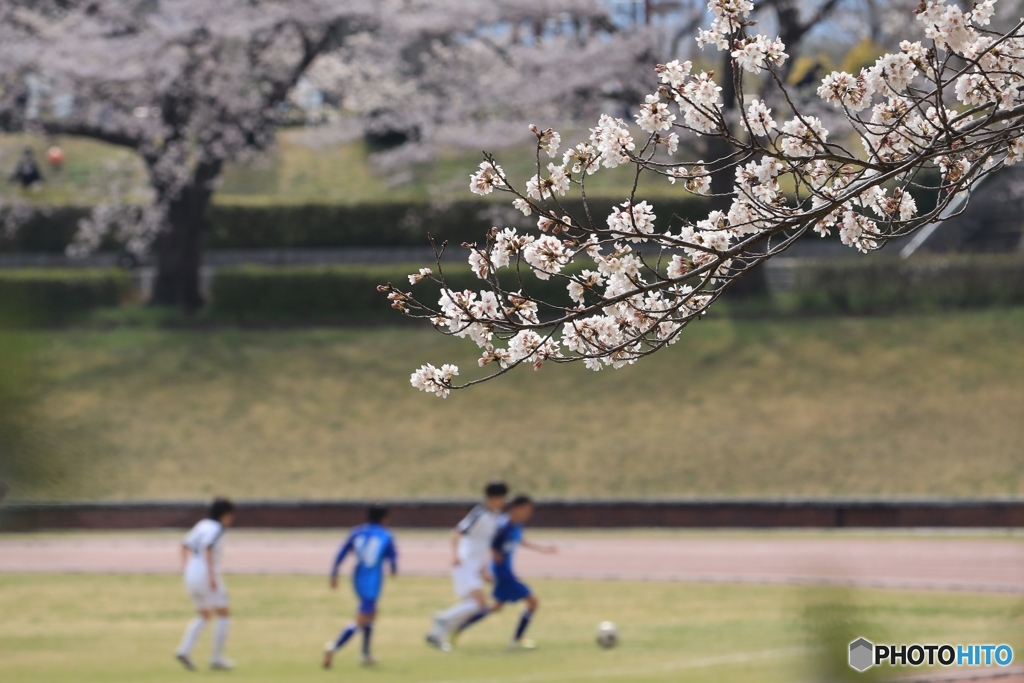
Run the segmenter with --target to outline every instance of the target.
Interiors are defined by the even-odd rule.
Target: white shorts
[[[225,609],[229,607],[229,601],[225,583],[221,577],[217,577],[217,589],[211,591],[208,576],[203,576],[194,578],[186,576],[185,586],[194,605],[197,610],[206,610]]]
[[[453,568],[452,573],[453,586],[456,597],[461,598],[466,598],[473,592],[477,590],[483,590],[485,586],[481,575],[482,567],[462,564]]]

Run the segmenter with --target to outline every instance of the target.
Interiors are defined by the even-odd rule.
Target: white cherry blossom
[[[828,133],[818,118],[811,116],[787,120],[781,127],[780,143],[783,152],[793,157],[809,157],[823,150],[823,143],[827,141]]]
[[[477,171],[471,176],[470,189],[474,194],[485,195],[490,194],[496,187],[500,187],[504,185],[503,177],[504,173],[503,169],[499,166],[489,161],[481,162]]]
[[[613,168],[630,162],[630,154],[635,148],[635,144],[623,120],[606,115],[602,115],[596,128],[591,129],[590,143],[596,148],[603,165],[608,168]]]
[[[535,200],[550,199],[556,194],[564,196],[570,185],[570,179],[563,166],[550,163],[546,166],[549,174],[545,179],[535,174],[527,183],[527,194]]]
[[[669,130],[676,117],[668,111],[668,105],[661,101],[657,94],[646,95],[645,105],[641,106],[640,111],[635,118],[641,129],[649,133]]]
[[[692,66],[691,61],[684,61],[674,60],[663,65],[659,65],[656,69],[659,75],[661,82],[669,85],[673,88],[679,88],[685,81],[687,76],[689,76]]]
[[[875,88],[863,72],[858,78],[848,73],[833,71],[824,78],[817,91],[818,96],[836,106],[842,106],[854,112],[861,111],[870,105],[871,97],[874,92]]]
[[[541,131],[536,125],[530,124],[529,129],[538,137],[538,147],[546,153],[553,159],[556,155],[561,141],[561,137],[559,133],[550,128]]]
[[[737,48],[732,51],[731,55],[736,64],[744,70],[758,75],[769,63],[775,66],[781,66],[788,56],[784,51],[785,47],[782,42],[777,39],[771,41],[761,34],[738,42]]]
[[[425,364],[412,374],[411,379],[412,386],[425,392],[432,393],[441,398],[445,398],[449,395],[451,388],[451,381],[453,377],[458,376],[459,370],[457,366],[449,364],[442,365],[439,369],[430,364]]]
[[[766,106],[764,100],[759,99],[751,102],[747,110],[743,122],[751,134],[757,137],[763,137],[768,135],[778,127],[771,115],[771,109]]]
[[[651,235],[654,231],[654,223],[656,216],[653,212],[653,207],[645,201],[633,205],[628,200],[618,207],[614,207],[607,220],[608,229],[620,236],[624,236],[629,242],[640,242],[645,241],[644,235]]]

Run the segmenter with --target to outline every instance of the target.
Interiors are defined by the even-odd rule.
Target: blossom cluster
[[[423,391],[431,392],[441,398],[446,398],[451,391],[451,379],[459,374],[457,366],[447,364],[443,365],[439,369],[430,364],[426,364],[411,375],[411,382],[412,386]]]
[[[736,48],[731,52],[731,56],[739,67],[748,72],[758,74],[770,64],[776,66],[782,66],[788,56],[785,52],[785,46],[778,38],[771,40],[761,34],[736,43]]]
[[[729,49],[729,37],[742,29],[755,5],[749,0],[710,0],[707,7],[714,17],[709,29],[699,31],[697,37],[698,44],[702,47],[706,45],[714,45],[720,50]]]

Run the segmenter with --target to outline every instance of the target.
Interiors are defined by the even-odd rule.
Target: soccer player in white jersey
[[[465,622],[487,608],[487,599],[484,589],[485,582],[494,581],[490,574],[491,544],[497,529],[508,491],[507,484],[499,481],[486,485],[484,502],[474,507],[452,532],[452,575],[454,591],[458,601],[454,606],[434,615],[433,626],[425,638],[428,644],[444,651],[451,650],[449,635]]]
[[[187,626],[182,641],[174,655],[186,669],[196,670],[190,654],[212,616],[216,615],[210,666],[216,670],[228,670],[233,668],[233,663],[224,657],[223,652],[229,625],[229,605],[226,587],[220,572],[220,561],[223,535],[234,520],[235,506],[229,499],[217,498],[212,503],[208,518],[197,523],[185,537],[182,544],[182,559],[184,566],[184,583],[197,611],[197,615]]]

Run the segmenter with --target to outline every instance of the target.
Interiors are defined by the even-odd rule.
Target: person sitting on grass
[[[34,158],[33,151],[31,148],[25,148],[22,155],[16,165],[11,177],[11,181],[19,183],[23,189],[36,188],[42,183],[43,179]]]
[[[336,639],[328,642],[324,649],[323,668],[331,668],[334,655],[358,630],[362,628],[363,642],[361,663],[365,666],[374,665],[378,661],[372,656],[370,647],[373,623],[377,612],[376,604],[383,586],[383,568],[385,560],[389,562],[392,577],[397,574],[397,552],[392,535],[383,525],[388,513],[387,507],[372,504],[367,511],[367,523],[353,529],[348,538],[337,554],[330,575],[330,585],[332,589],[337,589],[339,568],[347,555],[352,552],[357,562],[353,574],[353,586],[359,603],[354,621],[344,628]]]
[[[229,625],[229,604],[227,590],[219,569],[223,536],[227,528],[233,524],[236,509],[233,502],[225,498],[218,498],[213,501],[207,518],[197,523],[185,537],[181,547],[185,586],[198,613],[187,627],[181,643],[175,653],[177,659],[187,670],[196,670],[191,658],[191,652],[213,614],[217,615],[210,666],[216,670],[231,670],[235,665],[223,656],[223,652]]]
[[[477,613],[458,628],[457,634],[492,613],[500,611],[505,604],[525,600],[527,605],[519,620],[513,637],[509,645],[510,649],[533,649],[537,646],[532,640],[524,639],[524,635],[534,614],[539,606],[539,600],[532,590],[515,575],[513,568],[513,555],[518,546],[544,553],[557,553],[557,547],[553,545],[537,544],[526,539],[523,534],[523,527],[533,514],[534,504],[529,495],[518,495],[507,505],[507,513],[502,519],[491,545],[493,562],[492,570],[495,581],[493,591],[494,605]]]

